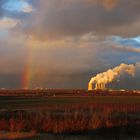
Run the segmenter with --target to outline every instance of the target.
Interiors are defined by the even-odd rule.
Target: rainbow
[[[27,64],[24,70],[22,78],[22,86],[25,90],[26,89],[30,88],[31,84],[30,86],[30,82],[32,75],[32,73],[30,67],[30,63],[27,63]]]
[[[33,68],[34,61],[33,63],[34,57],[34,47],[31,46],[31,44],[28,44],[27,47],[27,55],[25,63],[25,67],[23,71],[22,78],[22,88],[24,89],[28,89],[32,87],[32,82],[33,72],[34,71]]]

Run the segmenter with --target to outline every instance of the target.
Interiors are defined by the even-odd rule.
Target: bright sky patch
[[[28,3],[24,0],[9,0],[8,2],[3,5],[3,8],[9,11],[15,11],[29,13],[33,11],[33,9],[31,5],[28,4],[30,3]]]
[[[119,36],[115,36],[111,37],[111,40],[122,45],[130,46],[134,46],[139,48],[140,46],[140,36],[128,38],[123,38]]]
[[[0,30],[8,29],[11,28],[15,27],[18,23],[18,21],[10,18],[6,18],[6,17],[2,19],[0,19]]]
[[[140,36],[136,36],[138,37],[131,38],[134,40],[140,43]]]

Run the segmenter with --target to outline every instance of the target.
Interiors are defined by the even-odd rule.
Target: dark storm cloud
[[[0,17],[2,17],[4,13],[4,9],[2,7],[3,4],[9,0],[0,0]]]
[[[25,58],[27,57],[25,44],[23,44],[24,40],[25,39],[20,38],[16,38],[16,39],[13,37],[9,38],[11,39],[8,38],[4,39],[6,38],[0,39],[1,48],[0,46],[0,74],[12,74],[10,75],[14,74],[21,73],[24,67],[24,62],[26,61]]]
[[[21,75],[19,74],[0,74],[0,78],[1,76],[0,81],[0,88],[7,88],[11,89],[16,88],[22,88],[21,84],[22,86],[21,79]]]
[[[118,35],[131,36],[136,35],[140,33],[140,29],[134,24],[138,24],[140,21],[140,1],[138,0],[115,0],[114,4],[112,0],[98,0],[100,1],[94,0],[68,0],[70,1],[62,0],[40,0],[39,2],[38,0],[38,5],[36,15],[37,18],[35,23],[33,27],[28,27],[28,31],[33,32],[34,36],[36,34],[38,37],[43,38],[57,36],[76,36],[87,33],[92,32],[99,35]],[[31,1],[29,2],[34,3],[35,6],[36,4],[35,2]],[[136,30],[136,33],[132,32],[132,30]]]
[[[123,62],[126,63],[134,63],[140,61],[139,52],[140,52],[139,48],[133,47],[133,43],[129,45],[127,41],[127,46],[120,45],[119,43],[108,39],[108,36],[116,35],[123,36],[128,36],[139,35],[140,31],[139,27],[140,23],[140,2],[137,0],[25,0],[34,8],[33,12],[26,13],[21,11],[9,11],[5,9],[1,9],[6,0],[0,0],[0,14],[11,18],[11,19],[19,21],[17,25],[9,29],[7,29],[8,35],[5,40],[1,38],[0,39],[1,48],[0,46],[0,75],[4,75],[0,81],[0,87],[14,87],[21,86],[20,82],[24,68],[29,61],[31,66],[29,68],[32,73],[32,77],[31,82],[34,87],[38,86],[64,88],[66,87],[71,88],[86,88],[90,78],[100,72],[105,71],[108,69],[116,66]],[[11,86],[11,83],[15,76],[15,80]],[[140,79],[136,78],[137,82]]]

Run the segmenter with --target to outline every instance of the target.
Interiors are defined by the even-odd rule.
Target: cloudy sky
[[[99,73],[114,67],[122,63],[133,64],[140,62],[140,0],[0,0],[0,88],[33,88],[38,87],[61,88],[87,88],[87,84],[91,77]],[[117,89],[140,89],[139,82],[140,84],[140,74],[138,69],[135,77],[126,76],[120,76],[118,80],[109,85],[107,85]]]

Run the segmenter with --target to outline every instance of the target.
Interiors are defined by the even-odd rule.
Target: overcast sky
[[[37,87],[60,88],[87,88],[87,84],[91,77],[116,66],[122,63],[133,64],[140,62],[140,0],[0,0],[0,88],[33,88]],[[125,76],[120,76],[119,79],[108,86],[117,89],[140,89],[140,73],[138,68],[135,77]]]

